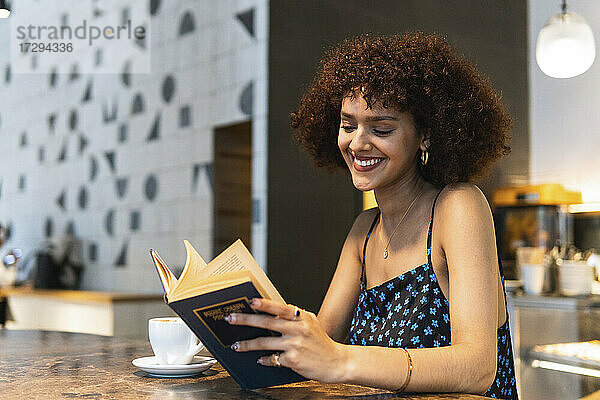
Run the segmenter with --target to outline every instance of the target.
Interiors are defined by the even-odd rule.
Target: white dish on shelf
[[[132,364],[151,376],[172,378],[187,377],[195,376],[208,369],[217,362],[213,357],[195,356],[190,364],[174,365],[163,365],[159,364],[155,356],[149,356],[132,360]]]
[[[588,295],[592,293],[592,283],[594,280],[594,275],[595,271],[593,266],[588,265],[585,261],[576,261],[564,260],[559,266],[559,290],[562,295],[571,296]]]

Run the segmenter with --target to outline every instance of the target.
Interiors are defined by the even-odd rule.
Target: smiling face
[[[359,94],[352,97],[344,98],[341,109],[341,120],[338,138],[338,146],[350,170],[355,187],[362,191],[386,187],[398,181],[417,173],[417,156],[420,149],[424,149],[423,136],[417,132],[412,115],[407,112],[400,112],[392,108],[384,108],[379,104],[374,104],[372,108],[368,110],[366,101]]]

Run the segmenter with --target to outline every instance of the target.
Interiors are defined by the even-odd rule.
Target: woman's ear
[[[422,151],[425,151],[429,149],[430,147],[430,141],[428,137],[424,133],[421,139],[420,146],[419,146]]]

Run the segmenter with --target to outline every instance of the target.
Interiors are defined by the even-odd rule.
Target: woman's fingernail
[[[250,304],[255,307],[260,305],[260,300],[256,298],[252,298],[254,299],[251,299]]]
[[[263,365],[263,361],[262,358],[258,358],[260,359],[257,359],[257,363],[261,365]]]
[[[235,351],[239,351],[240,346],[239,343],[240,342],[236,342],[231,345],[231,349]]]
[[[229,314],[229,315],[225,317],[225,319],[228,323],[232,323],[235,322],[235,315],[231,314]]]

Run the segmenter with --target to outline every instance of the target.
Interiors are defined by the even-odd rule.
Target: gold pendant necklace
[[[415,197],[407,208],[403,215],[390,236],[388,241],[385,247],[384,246],[383,259],[387,259],[389,254],[388,249],[389,246],[392,239],[392,238],[400,225],[401,224],[416,201],[421,195],[423,191],[423,188],[424,184],[422,184],[419,192]],[[381,213],[380,215],[380,224],[381,222]]]

